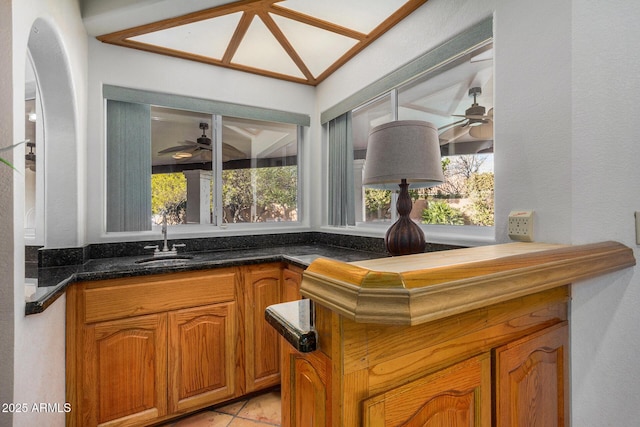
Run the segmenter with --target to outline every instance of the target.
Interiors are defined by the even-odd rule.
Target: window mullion
[[[222,198],[223,194],[222,167],[222,115],[213,115],[212,117],[213,129],[213,133],[215,152],[212,158],[212,166],[214,177],[214,195],[213,193],[214,213],[215,217],[213,223],[219,226],[223,224],[223,202]]]
[[[393,121],[397,121],[399,116],[398,107],[398,93],[397,89],[392,89],[390,92],[390,99]],[[398,190],[396,190],[391,192],[390,210],[391,208],[391,222],[392,224],[396,222],[398,218],[397,210]]]

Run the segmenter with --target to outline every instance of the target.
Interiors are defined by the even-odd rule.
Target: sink
[[[143,265],[147,266],[152,265],[162,265],[160,266],[178,265],[183,264],[194,257],[187,255],[175,255],[177,256],[159,257],[153,257],[142,259],[135,261],[135,264]]]

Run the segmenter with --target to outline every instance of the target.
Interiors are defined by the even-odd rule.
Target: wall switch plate
[[[513,240],[528,242],[533,241],[533,211],[522,210],[510,212],[508,219],[508,235]]]

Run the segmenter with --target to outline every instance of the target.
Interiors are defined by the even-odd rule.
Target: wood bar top
[[[564,245],[537,243],[514,243],[444,251],[347,263],[323,258],[317,259],[305,271],[301,287],[302,295],[356,322],[385,324],[416,325],[553,288],[636,265],[633,250],[619,243],[611,241],[584,245]]]

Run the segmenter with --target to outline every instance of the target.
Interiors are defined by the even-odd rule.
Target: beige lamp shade
[[[391,122],[374,127],[370,132],[368,142],[364,172],[363,185],[372,188],[392,190],[398,190],[398,186],[402,179],[406,179],[411,188],[429,187],[439,185],[444,181],[437,128],[434,124],[423,121],[408,120]]]

